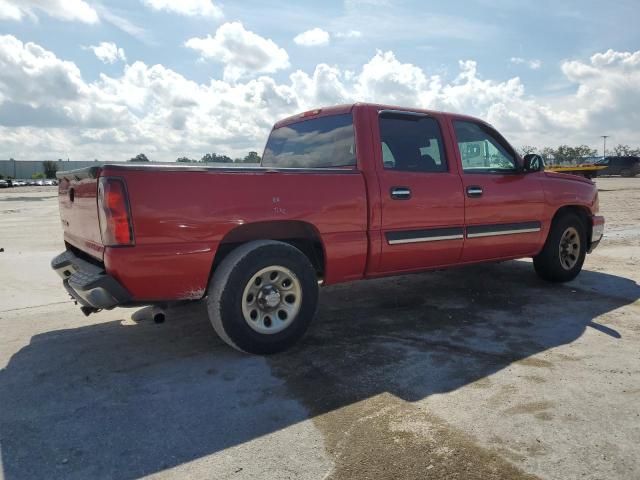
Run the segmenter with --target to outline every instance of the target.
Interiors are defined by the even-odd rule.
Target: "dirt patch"
[[[506,410],[504,412],[512,415],[519,414],[533,414],[549,409],[553,407],[553,402],[545,401],[541,401],[537,402],[533,402],[515,406]]]
[[[552,368],[553,364],[548,361],[536,358],[527,358],[519,361],[519,364],[525,366],[539,368]]]
[[[496,479],[527,479],[538,478],[527,474],[512,465],[495,452],[478,447],[470,438],[452,428],[428,412],[389,394],[382,394],[376,397],[315,417],[314,422],[325,438],[325,447],[334,459],[335,466],[328,479],[403,479],[432,478]]]

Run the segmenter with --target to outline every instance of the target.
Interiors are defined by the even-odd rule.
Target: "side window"
[[[516,171],[518,165],[514,154],[504,139],[491,129],[483,125],[467,121],[454,121],[454,126],[462,162],[463,171],[469,173],[498,173]]]
[[[379,119],[379,124],[381,143],[381,148],[384,168],[402,171],[429,172],[447,172],[447,166],[442,137],[438,122],[433,118],[425,116],[416,116],[399,112],[381,112]]]

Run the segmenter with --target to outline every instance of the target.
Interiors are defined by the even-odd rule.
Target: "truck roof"
[[[276,122],[273,128],[277,128],[297,122],[304,118],[313,116],[315,118],[326,116],[343,114],[351,112],[356,107],[372,108],[379,110],[392,110],[416,112],[434,115],[444,115],[460,119],[464,119],[488,123],[485,121],[473,116],[414,107],[392,105],[362,102],[355,102],[357,103],[334,105],[336,106],[321,107],[303,112],[287,117]]]

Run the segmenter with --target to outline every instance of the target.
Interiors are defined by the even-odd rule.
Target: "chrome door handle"
[[[407,187],[392,187],[390,193],[391,198],[395,200],[407,200],[411,198],[411,190]]]
[[[482,196],[483,192],[483,191],[482,187],[478,186],[468,186],[466,189],[467,196],[472,198],[476,198]]]

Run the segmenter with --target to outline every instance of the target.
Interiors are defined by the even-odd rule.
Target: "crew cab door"
[[[516,153],[501,135],[486,124],[465,119],[453,119],[453,131],[458,149],[465,204],[465,240],[462,256],[462,262],[469,262],[519,256],[527,256],[536,253],[542,243],[542,226],[544,210],[544,193],[539,177],[541,173],[525,173],[519,167]]]
[[[441,118],[420,113],[386,110],[378,112],[377,124],[373,128],[374,145],[377,149],[376,162],[381,202],[381,249],[377,273],[384,273],[417,270],[455,263],[459,261],[463,246],[464,201],[461,182],[455,161],[449,161],[443,138],[443,126]]]

